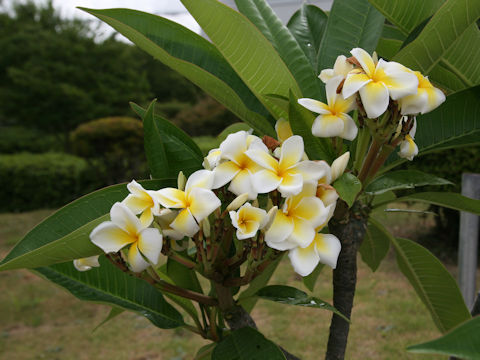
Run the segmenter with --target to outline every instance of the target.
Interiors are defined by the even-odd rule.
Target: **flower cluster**
[[[114,204],[110,212],[111,220],[101,223],[90,234],[91,241],[106,253],[120,253],[133,272],[139,272],[159,264],[161,252],[169,256],[179,244],[196,249],[197,263],[201,263],[208,259],[214,266],[216,255],[215,244],[227,234],[235,241],[237,254],[240,250],[252,255],[257,263],[286,251],[296,272],[303,276],[310,274],[321,261],[335,268],[340,248],[340,242],[335,236],[325,233],[326,226],[333,215],[338,195],[330,183],[343,173],[349,159],[348,152],[334,162],[331,167],[324,161],[313,161],[308,159],[304,151],[303,138],[293,135],[287,121],[279,120],[277,128],[282,145],[270,150],[261,139],[244,130],[228,135],[219,148],[210,151],[204,162],[205,169],[199,170],[190,175],[188,180],[180,173],[178,188],[165,188],[157,190],[146,190],[134,180],[127,186],[130,193],[123,201]],[[87,259],[75,260],[76,269],[84,271],[99,264]]]
[[[353,120],[347,113],[355,108],[366,118],[376,120],[373,125],[378,127],[378,122],[384,127],[390,123],[393,131],[385,136],[392,135],[398,125],[407,123],[403,116],[414,119],[415,115],[430,112],[446,100],[443,92],[432,85],[427,77],[396,62],[378,59],[375,53],[371,56],[364,50],[360,48],[355,48],[351,50],[352,57],[348,58],[342,55],[337,58],[333,69],[324,69],[318,77],[326,84],[326,93],[327,103],[307,98],[298,99],[299,103],[308,109],[319,114],[312,126],[312,133],[319,137],[332,137],[337,136],[351,141],[356,137],[358,130],[357,126]],[[401,134],[399,156],[412,160],[418,151],[410,132],[413,122],[409,121],[409,129]],[[386,115],[387,119],[381,121],[376,118]]]

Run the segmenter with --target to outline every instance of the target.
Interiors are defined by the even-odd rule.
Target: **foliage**
[[[42,153],[52,151],[59,151],[62,147],[53,135],[44,133],[38,130],[30,128],[17,126],[7,126],[3,127],[0,127],[0,154],[12,154],[21,152]]]
[[[0,194],[1,204],[0,211],[23,211],[41,208],[57,208],[95,188],[95,178],[86,161],[75,156],[58,153],[34,154],[22,153],[9,155],[0,155],[0,179],[1,187]]]
[[[112,184],[125,181],[132,178],[143,178],[147,177],[146,161],[143,154],[143,127],[141,121],[128,117],[108,117],[81,124],[71,134],[71,144],[73,153],[79,156],[90,160],[90,164],[96,169],[98,178],[102,178],[105,184]]]
[[[238,118],[210,96],[206,96],[198,101],[195,105],[190,108],[180,110],[172,120],[173,123],[192,136],[218,135],[221,131],[229,125],[238,122]]]

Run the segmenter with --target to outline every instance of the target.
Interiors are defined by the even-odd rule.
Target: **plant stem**
[[[359,203],[355,203],[353,208],[349,210],[347,214],[336,214],[329,224],[329,230],[333,234],[340,240],[342,247],[341,251],[339,255],[336,268],[333,272],[333,305],[344,315],[350,319],[353,305],[356,284],[357,262],[356,264],[357,252],[365,233],[368,216]],[[349,330],[349,323],[334,313],[331,322],[329,338],[327,347],[326,360],[339,360],[344,359]]]
[[[366,157],[362,165],[362,167],[358,177],[359,179],[362,183],[363,184],[367,177],[370,169],[378,154],[382,144],[379,142],[374,138],[373,137],[372,142]]]
[[[205,305],[214,306],[218,305],[218,301],[214,298],[200,293],[185,289],[169,283],[163,280],[159,280],[156,285],[162,290],[185,298],[193,300]]]
[[[360,169],[363,160],[367,151],[370,140],[370,134],[369,130],[366,126],[359,128],[359,133],[357,139],[357,143],[356,147],[354,165],[354,169],[359,173]]]

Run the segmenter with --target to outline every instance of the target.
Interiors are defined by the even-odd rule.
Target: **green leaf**
[[[359,250],[363,261],[368,265],[373,272],[377,270],[381,262],[387,254],[390,246],[390,241],[391,235],[382,225],[370,217],[368,223],[365,236]]]
[[[350,173],[344,173],[333,183],[333,187],[335,188],[339,195],[339,197],[347,203],[349,207],[351,207],[362,188],[362,185],[359,179]]]
[[[92,244],[88,236],[92,229],[101,222],[108,219],[110,209],[115,202],[123,200],[129,193],[125,184],[120,184],[101,189],[78,199],[62,208],[43,221],[28,233],[10,252],[0,263],[0,271],[23,268],[33,268],[95,255],[102,253],[101,249]],[[158,189],[172,184],[171,180],[170,179],[139,181],[147,189]]]
[[[334,160],[335,156],[329,139],[314,137],[311,131],[311,127],[315,118],[309,110],[298,104],[297,99],[293,94],[290,94],[289,111],[289,120],[293,133],[299,135],[304,139],[305,151],[310,159],[315,160],[326,160],[329,164]]]
[[[155,100],[150,103],[146,112],[139,106],[132,103],[132,108],[142,117],[144,126],[144,146],[148,164],[153,178],[177,178],[179,172],[182,170],[187,177],[192,173],[202,168],[203,156],[201,151],[194,141],[185,133],[170,122],[159,116],[154,115]]]
[[[215,0],[182,0],[183,4],[199,24],[225,58],[250,89],[264,104],[274,116],[278,113],[276,109],[265,103],[261,96],[263,94],[276,94],[288,97],[289,89],[299,98],[301,92],[295,79],[272,45],[254,25],[240,13]]]
[[[374,180],[366,187],[365,192],[368,194],[376,195],[384,193],[391,190],[406,189],[429,185],[452,185],[450,181],[428,174],[415,170],[400,170],[386,173],[378,177]]]
[[[419,149],[419,155],[424,155],[435,151],[439,151],[451,148],[480,145],[480,85],[466,90],[462,91],[447,97],[446,102],[432,112],[417,117],[417,128],[415,138],[415,142]],[[396,154],[388,159],[388,164],[381,172],[385,171],[406,161],[405,159],[399,159]]]
[[[144,316],[159,328],[174,328],[183,325],[183,319],[180,313],[164,300],[162,295],[157,289],[141,279],[128,275],[117,268],[103,257],[99,257],[100,267],[84,272],[77,271],[71,262],[54,265],[35,269],[35,271],[47,279],[64,288],[81,300],[105,303],[136,312]]]
[[[255,25],[274,47],[296,80],[304,97],[319,98],[321,95],[321,82],[315,74],[314,69],[310,64],[307,57],[294,37],[288,29],[276,15],[272,9],[265,0],[235,0],[238,9],[244,15]]]
[[[318,69],[318,60],[317,56],[326,26],[328,18],[324,11],[316,6],[305,3],[303,3],[302,8],[295,12],[288,22],[287,27],[295,38],[310,62],[313,69]]]
[[[455,280],[439,260],[426,249],[410,240],[391,237],[391,241],[396,251],[397,261],[401,271],[407,278],[430,313],[438,329],[443,333],[451,329],[471,317]]]
[[[181,287],[201,293],[203,293],[203,291],[199,281],[194,270],[190,269],[174,260],[168,257],[166,267],[166,272],[170,279],[172,279],[175,284]],[[187,257],[187,251],[185,251],[180,253],[180,255]]]
[[[202,347],[198,350],[194,360],[211,360],[212,358],[212,353],[214,349],[217,345],[217,343],[211,343]]]
[[[124,309],[116,306],[112,306],[110,311],[107,317],[95,327],[92,331],[92,333],[96,331],[99,328],[114,318],[121,314],[126,310]]]
[[[379,56],[386,59],[392,59],[394,56],[400,49],[406,37],[395,25],[389,24],[384,24],[382,34],[378,42],[376,50]]]
[[[285,360],[285,357],[280,349],[274,343],[267,339],[255,329],[249,327],[245,327],[234,331],[220,342],[218,344],[213,351],[212,356],[212,360],[250,360],[254,359],[271,360]]]
[[[383,28],[384,20],[383,15],[379,12],[366,0],[336,0],[333,4],[329,15],[327,25],[318,56],[318,73],[325,68],[332,68],[337,57],[342,54],[348,56],[351,49],[357,47],[362,48],[371,53],[375,50]]]
[[[469,198],[457,193],[441,192],[424,192],[422,193],[418,193],[398,198],[394,201],[413,201],[427,203],[449,208],[456,210],[470,212],[480,216],[480,200],[477,200]]]
[[[420,344],[409,346],[407,350],[415,353],[432,354],[449,355],[464,359],[470,359],[474,360],[480,358],[480,343],[479,339],[480,329],[480,317],[477,316],[461,324],[450,331],[440,338]]]
[[[447,55],[454,44],[469,28],[480,16],[480,7],[476,1],[464,0],[448,0],[441,6],[416,39],[401,50],[393,59],[404,65],[428,75],[439,62],[441,58]],[[476,66],[475,62],[470,62],[467,67],[467,71],[463,75],[467,77],[472,72]],[[470,45],[468,50],[472,50],[472,45]],[[413,9],[409,9],[410,14]]]
[[[350,320],[334,307],[326,302],[318,298],[310,296],[306,293],[293,287],[281,285],[271,285],[263,288],[258,291],[257,294],[260,298],[284,304],[308,307],[318,308],[331,311],[344,319],[348,322],[350,322]]]
[[[264,118],[269,114],[228,63],[215,46],[199,35],[176,23],[161,17],[133,10],[123,9],[115,9],[99,10],[80,8],[104,21],[145,51],[163,63],[187,78],[212,96],[260,133],[274,134],[273,126]]]
[[[325,265],[321,263],[319,263],[315,269],[309,275],[302,278],[303,283],[312,293],[314,290],[314,288],[319,275],[323,269]]]
[[[280,257],[275,260],[263,271],[261,275],[257,276],[250,284],[248,288],[243,291],[238,297],[238,301],[243,308],[248,312],[251,312],[255,305],[258,299],[256,295],[257,291],[262,288],[268,283],[279,264],[283,255],[283,253]]]

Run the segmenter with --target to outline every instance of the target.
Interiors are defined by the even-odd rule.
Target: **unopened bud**
[[[343,174],[348,164],[350,157],[350,152],[347,152],[342,155],[336,159],[334,161],[331,166],[331,175],[332,177],[331,182],[335,181],[338,178]]]
[[[249,195],[248,193],[243,193],[235,198],[227,207],[227,211],[234,211],[241,207],[248,199]]]
[[[181,170],[178,175],[177,181],[177,185],[178,189],[183,191],[185,188],[186,182],[187,180],[185,176]]]
[[[206,238],[210,237],[211,233],[210,228],[210,223],[208,219],[209,218],[206,218],[202,220],[202,229],[203,233]]]
[[[279,207],[275,206],[268,211],[267,215],[264,220],[260,225],[260,229],[264,230],[262,231],[266,231],[269,229],[273,222],[275,218],[278,208]]]

